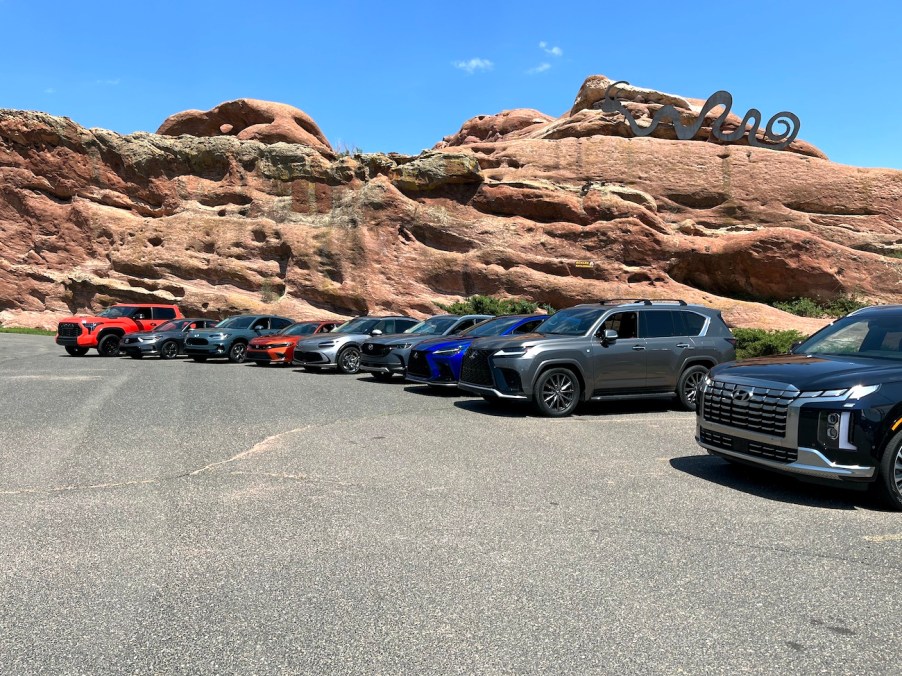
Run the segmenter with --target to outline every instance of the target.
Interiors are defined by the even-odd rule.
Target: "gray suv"
[[[455,335],[484,321],[494,318],[494,315],[437,315],[425,320],[397,335],[382,336],[368,340],[363,344],[360,370],[372,373],[374,378],[381,380],[389,380],[396,374],[404,375],[412,348],[433,337]]]
[[[293,364],[301,366],[310,371],[317,371],[321,369],[335,369],[346,374],[356,374],[360,369],[360,349],[363,342],[372,336],[401,332],[417,324],[417,320],[406,316],[386,316],[380,317],[362,316],[351,320],[338,327],[331,333],[299,341],[295,347]]]
[[[555,417],[570,415],[581,401],[636,398],[676,398],[688,410],[695,410],[698,387],[712,366],[735,359],[735,340],[718,311],[682,301],[614,300],[575,306],[558,312],[540,325],[539,332],[525,335],[478,339],[464,355],[459,385],[461,389],[482,395],[487,400],[531,400],[540,414]]]

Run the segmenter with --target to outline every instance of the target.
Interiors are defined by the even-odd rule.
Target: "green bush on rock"
[[[475,295],[464,300],[447,305],[436,303],[439,308],[451,314],[461,315],[470,314],[489,314],[499,316],[505,315],[526,314],[536,313],[540,308],[550,315],[555,313],[555,309],[546,304],[542,304],[520,299],[511,299],[480,295]]]
[[[788,353],[793,344],[806,338],[803,334],[795,330],[781,330],[769,331],[761,329],[753,329],[735,328],[731,330],[736,340],[736,355],[739,359]]]

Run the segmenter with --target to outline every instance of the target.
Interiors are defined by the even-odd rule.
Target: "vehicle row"
[[[551,315],[439,315],[420,321],[403,315],[358,317],[344,323],[317,320],[300,322],[274,315],[239,315],[211,325],[214,320],[182,317],[177,308],[142,305],[117,305],[96,316],[61,321],[56,341],[77,357],[94,346],[101,355],[157,356],[169,360],[183,353],[198,362],[217,357],[234,362],[249,360],[262,364],[293,364],[310,371],[333,370],[347,374],[366,372],[381,380],[398,376],[433,387],[456,387],[495,402],[529,402],[542,416],[569,416],[582,402],[642,398],[670,398],[697,414],[696,441],[711,454],[734,463],[750,465],[808,480],[858,487],[875,486],[890,505],[902,510],[902,306],[867,307],[831,324],[786,355],[735,362],[735,340],[718,311],[682,301],[614,300],[574,306]]]

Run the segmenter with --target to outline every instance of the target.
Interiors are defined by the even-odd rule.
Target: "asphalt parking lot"
[[[898,673],[902,651],[902,515],[884,511],[866,495],[812,486],[732,466],[703,454],[693,441],[694,417],[657,402],[591,406],[568,420],[550,420],[403,383],[251,365],[69,357],[47,337],[0,335],[0,504],[3,601],[0,616],[0,670],[4,673],[539,673]]]

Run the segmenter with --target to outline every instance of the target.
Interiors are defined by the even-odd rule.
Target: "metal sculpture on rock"
[[[639,125],[621,101],[612,97],[611,92],[619,85],[629,85],[627,81],[617,81],[608,86],[601,104],[601,110],[610,113],[621,113],[635,135],[642,137],[651,135],[664,120],[669,120],[673,126],[678,140],[689,140],[696,136],[704,123],[706,115],[716,107],[723,106],[723,110],[711,124],[711,135],[717,140],[728,143],[738,142],[748,132],[748,142],[750,146],[779,150],[785,148],[797,137],[800,126],[799,118],[791,112],[781,111],[768,120],[762,140],[757,137],[761,121],[761,112],[754,108],[748,111],[735,131],[727,132],[722,128],[730,112],[733,101],[732,96],[729,92],[722,90],[715,92],[706,101],[694,122],[687,125],[682,123],[680,112],[671,104],[664,105],[654,113],[650,124],[644,127]],[[780,132],[774,130],[775,125],[779,125]]]

